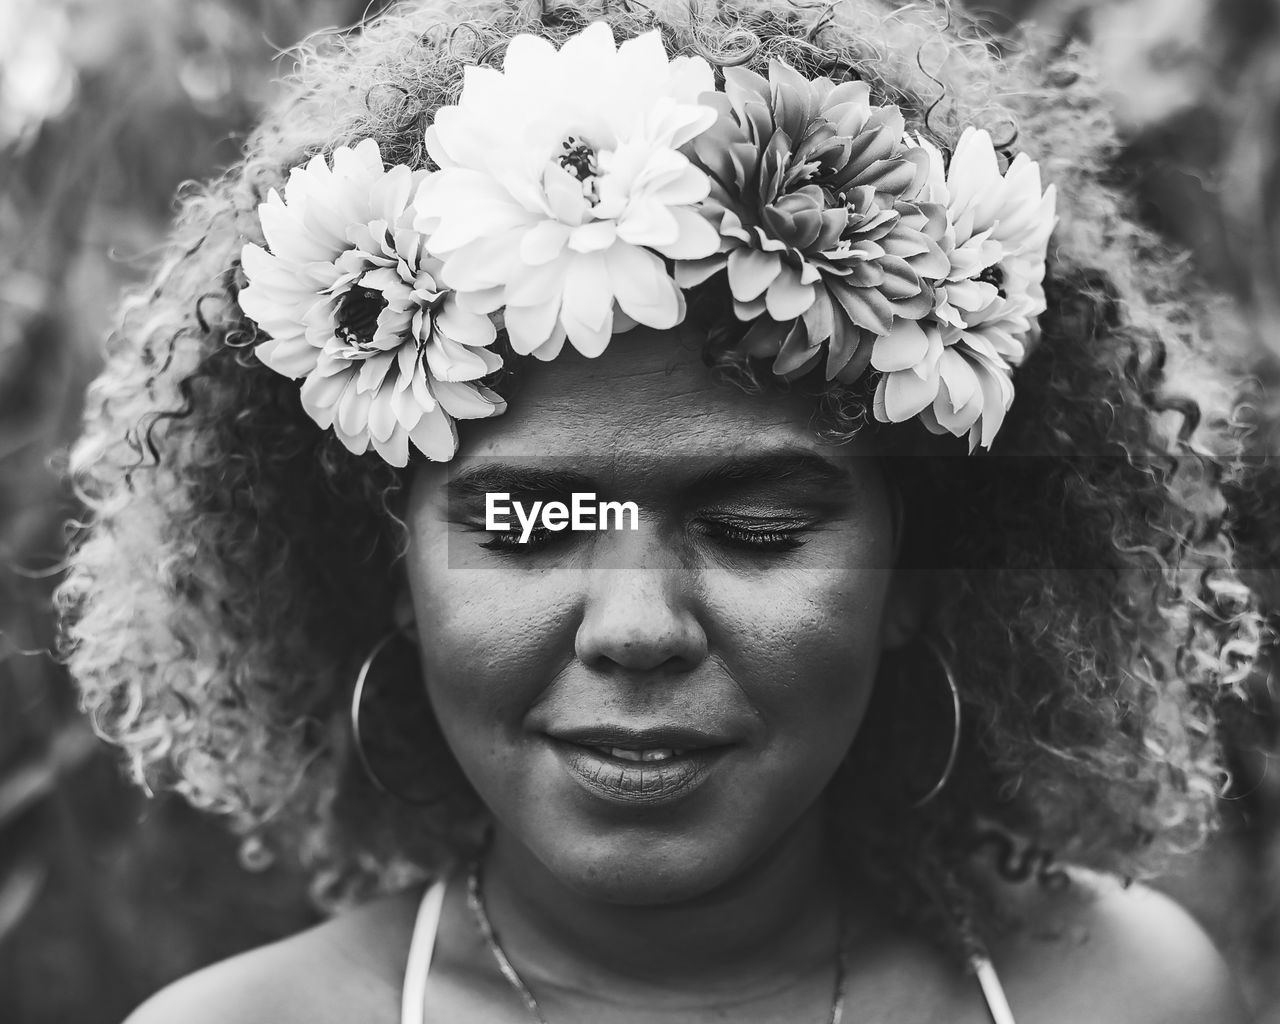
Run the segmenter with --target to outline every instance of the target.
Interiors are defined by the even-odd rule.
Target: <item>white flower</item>
[[[344,445],[359,455],[371,446],[392,466],[407,465],[410,442],[431,460],[448,461],[457,449],[455,418],[483,418],[503,412],[506,404],[493,392],[473,382],[501,367],[501,357],[486,348],[496,339],[495,327],[487,316],[465,310],[439,280],[440,262],[426,254],[424,237],[413,228],[412,197],[426,175],[401,164],[385,170],[377,143],[369,139],[334,151],[332,169],[321,155],[291,172],[282,197],[273,189],[258,211],[269,251],[250,243],[243,248],[242,265],[250,284],[239,293],[240,308],[271,337],[254,351],[271,369],[291,378],[306,377],[300,394],[305,411],[324,428],[332,427]]]
[[[950,260],[950,272],[936,284],[934,312],[920,323],[902,321],[874,343],[871,364],[884,373],[875,394],[875,415],[881,422],[901,422],[917,415],[933,432],[969,436],[970,448],[990,446],[1013,399],[1012,368],[1021,362],[1039,316],[1046,308],[1043,287],[1048,240],[1055,224],[1056,189],[1052,186],[1042,192],[1038,165],[1021,153],[1002,176],[992,141],[987,131],[966,128],[946,168],[941,153],[925,139],[914,140],[930,154],[930,176],[926,189],[927,199],[947,209],[947,230],[940,244]]]
[[[441,170],[429,177],[417,198],[417,229],[430,236],[430,252],[444,258],[443,279],[472,311],[488,314],[502,307],[513,350],[553,359],[566,339],[585,356],[600,355],[614,333],[639,323],[660,329],[671,328],[684,316],[683,298],[660,257],[676,260],[708,257],[720,244],[716,230],[694,209],[711,188],[706,175],[677,150],[715,122],[715,110],[696,101],[715,87],[710,66],[700,58],[668,58],[656,30],[615,46],[610,26],[598,21],[556,49],[546,39],[520,34],[509,43],[502,70],[468,66],[458,104],[441,108],[426,134],[426,148]]]

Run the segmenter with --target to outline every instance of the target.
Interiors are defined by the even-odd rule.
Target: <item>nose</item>
[[[590,668],[606,672],[622,669],[637,672],[688,672],[700,664],[707,656],[707,637],[696,613],[696,581],[691,571],[676,564],[591,571],[581,620],[575,639],[575,651],[579,660]]]

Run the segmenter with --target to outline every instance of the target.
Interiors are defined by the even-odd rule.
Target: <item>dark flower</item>
[[[721,249],[708,259],[677,262],[677,282],[688,288],[725,269],[738,319],[752,322],[742,342],[751,355],[774,356],[774,372],[790,376],[809,370],[826,346],[826,377],[853,380],[868,367],[873,338],[889,333],[897,321],[925,318],[933,306],[933,281],[944,277],[951,266],[939,244],[946,230],[946,209],[920,198],[929,171],[926,151],[906,141],[904,117],[896,107],[873,106],[865,83],[810,79],[776,59],[770,66],[768,79],[740,67],[725,70],[725,92],[704,98],[718,110],[717,122],[686,147],[691,159],[711,176],[711,193],[700,209],[721,233]]]

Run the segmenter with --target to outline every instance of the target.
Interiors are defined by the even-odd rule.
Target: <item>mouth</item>
[[[644,763],[661,762],[685,755],[689,751],[673,748],[655,748],[635,749],[620,747],[596,747],[592,746],[587,748],[618,760]]]
[[[585,730],[566,730],[548,734],[569,776],[592,795],[615,804],[652,806],[669,804],[687,797],[710,776],[716,764],[731,746],[730,742],[712,734],[684,728],[637,730],[614,728],[596,728]]]

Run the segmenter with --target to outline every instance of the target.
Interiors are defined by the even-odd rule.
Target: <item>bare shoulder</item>
[[[1193,917],[1171,898],[1141,883],[1125,887],[1118,879],[1074,867],[1068,871],[1072,885],[1052,891],[1032,882],[1007,886],[1012,911],[1022,922],[1021,929],[992,943],[992,956],[1019,1024],[1088,1020],[1100,1024],[1241,1024],[1249,1019],[1234,979],[1214,944]]]
[[[397,1022],[404,956],[408,946],[420,890],[416,888],[368,902],[304,932],[217,963],[174,982],[151,997],[128,1017],[124,1024],[320,1024],[358,1020],[374,1024]]]

